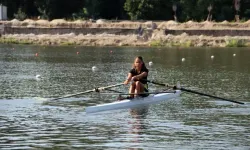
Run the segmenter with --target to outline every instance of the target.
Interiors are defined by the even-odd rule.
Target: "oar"
[[[124,85],[124,83],[120,83],[120,84],[111,85],[109,86],[96,88],[91,90],[89,90],[82,92],[74,94],[68,95],[67,95],[60,97],[52,99],[50,100],[57,100],[61,99],[75,96],[89,93],[93,92],[97,92],[107,89],[119,86]]]
[[[181,90],[187,92],[196,94],[204,96],[207,96],[212,98],[219,99],[226,101],[232,102],[234,103],[243,104],[241,105],[245,104],[245,103],[237,101],[224,98],[211,95],[195,91],[187,89],[181,87],[173,86],[166,84],[162,83],[158,83],[154,81],[148,80],[144,80],[144,81],[154,84],[168,87],[172,87],[172,88]]]
[[[151,83],[157,85],[169,87],[173,88],[174,86],[168,84],[160,83],[156,82],[152,80],[147,80],[143,79],[139,81],[143,81]]]
[[[170,85],[162,83],[158,83],[154,81],[150,80],[141,80],[144,81],[154,84],[163,86],[167,86],[168,87]]]
[[[226,101],[232,102],[234,103],[243,104],[241,105],[245,104],[245,103],[237,101],[224,98],[211,95],[203,93],[202,93],[195,91],[183,88],[178,88],[183,91],[192,93],[204,96],[207,96],[212,98],[219,99]]]
[[[176,93],[176,91],[164,91],[160,92],[150,92],[136,93],[101,93],[99,94],[108,95],[134,95],[147,94],[155,94],[168,93]]]

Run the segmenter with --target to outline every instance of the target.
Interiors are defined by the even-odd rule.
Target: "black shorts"
[[[143,84],[144,88],[144,91],[143,92],[147,93],[145,94],[139,94],[140,96],[145,97],[149,96],[148,92],[149,92],[148,88],[148,84]]]

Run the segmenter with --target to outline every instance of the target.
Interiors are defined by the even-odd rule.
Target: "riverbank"
[[[250,21],[242,23],[230,23],[225,21],[220,23],[206,22],[199,23],[190,21],[185,23],[178,23],[173,21],[159,22],[131,22],[127,21],[119,22],[112,22],[103,20],[94,22],[81,21],[69,22],[61,19],[49,22],[44,20],[35,21],[31,20],[19,21],[15,20],[6,22],[1,22],[4,26],[4,33],[0,39],[0,43],[49,45],[69,45],[92,46],[150,46],[173,47],[233,47],[250,46]],[[140,25],[144,31],[138,34],[138,29]]]
[[[176,36],[168,34],[169,35],[163,35],[156,34],[153,36],[148,38],[143,36],[131,35],[118,35],[106,34],[90,35],[92,34],[86,35],[77,35],[73,34],[52,35],[48,34],[37,35],[33,34],[13,34],[3,35],[0,39],[0,43],[15,44],[25,44],[48,45],[68,45],[91,46],[139,46],[148,47],[152,46],[159,47],[239,47],[250,46],[250,37],[245,36],[237,37],[230,37],[226,36],[222,37],[202,36],[204,35],[196,36],[190,36],[184,33]]]

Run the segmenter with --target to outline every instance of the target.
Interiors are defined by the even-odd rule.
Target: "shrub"
[[[22,21],[26,19],[27,18],[27,14],[26,16],[25,11],[24,13],[20,7],[17,12],[17,13],[14,14],[14,17],[19,20]]]
[[[242,39],[230,39],[226,40],[226,46],[229,47],[245,47],[246,46],[246,42]]]
[[[163,43],[165,42],[158,40],[153,40],[155,41],[151,41],[150,46],[157,47],[163,46]]]

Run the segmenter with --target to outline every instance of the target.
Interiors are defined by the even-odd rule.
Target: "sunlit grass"
[[[227,40],[226,41],[226,47],[245,47],[249,44],[244,40],[240,39],[229,39]]]
[[[150,46],[155,47],[190,47],[194,46],[193,42],[190,40],[182,42],[178,41],[167,41],[155,40],[150,42]]]
[[[32,42],[28,40],[24,39],[9,38],[0,38],[0,43],[9,44],[32,44]]]

